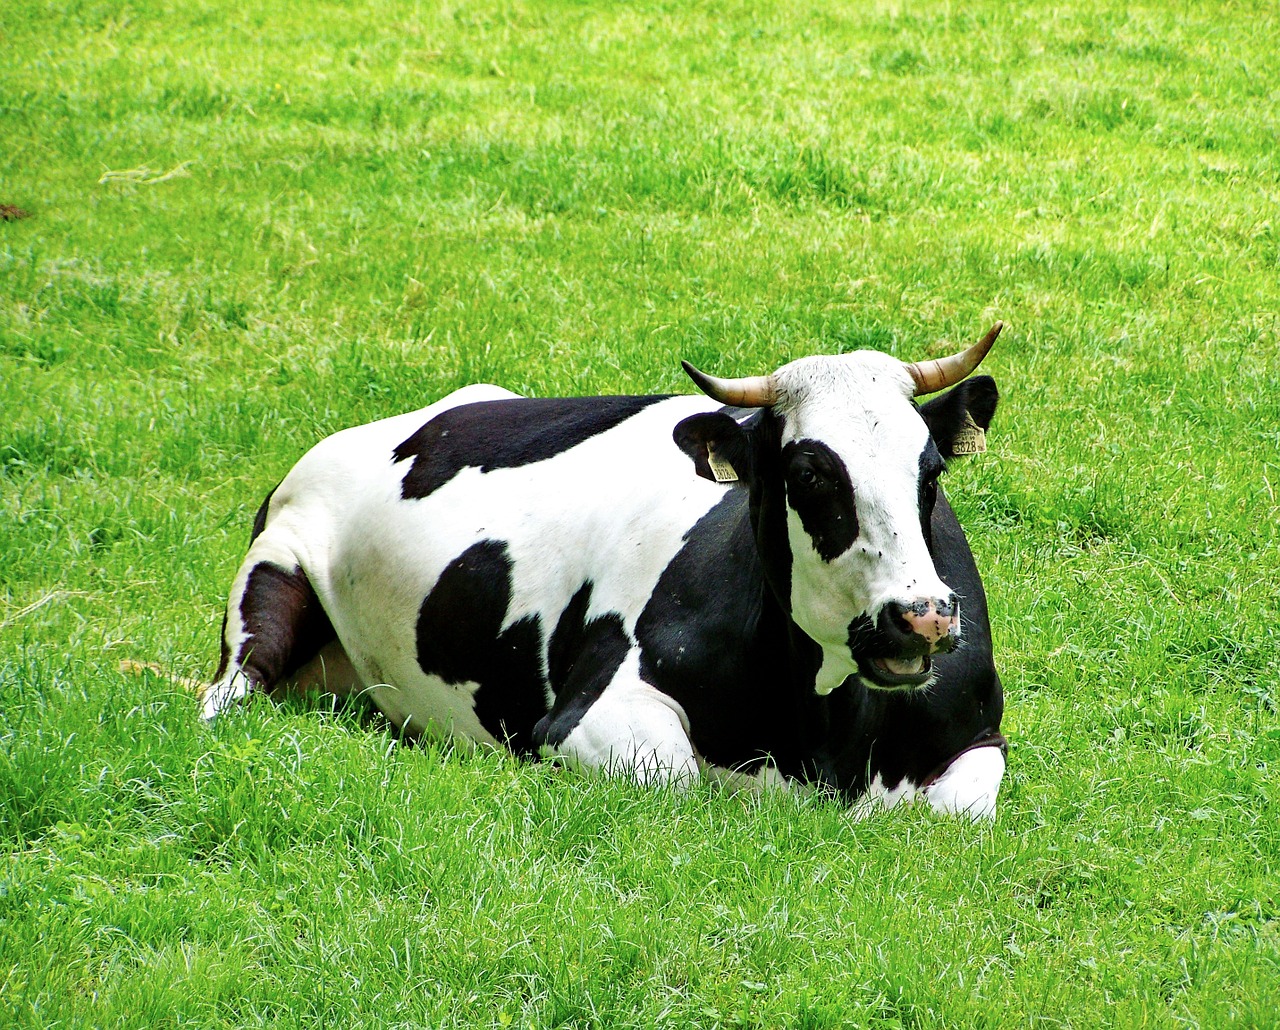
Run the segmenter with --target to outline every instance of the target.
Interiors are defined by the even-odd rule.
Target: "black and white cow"
[[[685,368],[705,395],[525,399],[493,386],[467,386],[422,410],[339,432],[308,451],[263,504],[226,610],[221,669],[202,699],[210,719],[250,691],[319,684],[337,693],[362,689],[401,731],[444,733],[650,781],[687,782],[703,772],[740,780],[821,783],[862,804],[922,795],[938,810],[991,816],[1005,767],[1001,685],[995,668],[984,591],[964,535],[937,482],[948,459],[973,448],[994,414],[998,392],[989,376],[966,378],[992,347],[999,323],[980,343],[953,357],[910,365],[876,351],[799,359],[766,376],[728,382]],[[951,390],[918,407],[913,396]]]

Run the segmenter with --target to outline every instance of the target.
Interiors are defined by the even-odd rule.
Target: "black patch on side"
[[[402,482],[403,499],[424,499],[466,467],[479,467],[484,474],[495,469],[517,467],[549,459],[613,428],[650,405],[668,398],[663,396],[567,398],[515,398],[479,402],[455,407],[437,415],[394,449],[393,460],[397,463],[412,458],[413,462]]]
[[[250,544],[265,530],[270,502],[279,484],[266,494],[266,496],[256,514],[251,531]]]
[[[694,746],[709,762],[728,767],[752,768],[769,753],[788,750],[791,738],[786,729],[795,714],[785,702],[789,674],[786,626],[764,580],[748,514],[748,499],[744,491],[731,490],[686,533],[683,546],[663,572],[636,625],[641,678],[677,701],[687,714]]]
[[[816,440],[805,439],[789,443],[781,450],[788,501],[799,517],[822,560],[829,563],[849,549],[857,538],[859,530],[853,487],[845,464],[831,448]]]
[[[336,637],[336,633],[305,573],[298,566],[288,572],[268,562],[260,562],[250,571],[240,602],[240,614],[247,636],[237,655],[237,664],[258,688],[269,689],[292,675],[315,656],[320,649]]]
[[[950,585],[960,600],[962,627],[961,646],[952,652],[933,655],[934,680],[927,689],[916,691],[873,691],[852,677],[828,696],[832,723],[829,743],[818,763],[818,778],[833,785],[852,802],[877,774],[890,790],[905,779],[918,787],[973,743],[999,731],[1003,710],[1002,686],[995,665],[985,592],[965,536],[944,495],[940,493],[932,518],[935,564],[940,577]],[[875,646],[876,629],[868,621],[854,620],[850,628],[850,646]]]
[[[587,620],[593,584],[587,582],[578,590],[559,618],[549,644],[548,659],[550,681],[556,700],[551,712],[538,722],[533,731],[533,746],[560,746],[603,692],[618,670],[632,645],[619,614],[611,613]]]
[[[423,671],[453,685],[474,682],[479,685],[474,698],[474,711],[487,731],[519,753],[532,751],[532,728],[546,710],[543,678],[540,663],[542,632],[537,616],[528,616],[501,630],[511,599],[511,562],[505,542],[485,539],[471,546],[447,566],[421,605],[416,630],[417,660]]]
[[[990,427],[998,402],[998,391],[994,380],[988,375],[970,377],[951,390],[922,404],[919,410],[942,457],[947,461],[955,457],[954,442],[970,419],[984,431]]]

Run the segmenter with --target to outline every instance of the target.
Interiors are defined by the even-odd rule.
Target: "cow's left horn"
[[[724,379],[703,373],[687,361],[681,361],[685,371],[702,392],[723,404],[738,407],[769,407],[776,403],[778,396],[776,380],[772,375],[728,379]]]
[[[985,357],[1003,328],[1003,323],[998,320],[980,341],[960,353],[939,359],[907,364],[906,367],[916,385],[915,395],[919,396],[940,391],[961,381],[973,372]]]

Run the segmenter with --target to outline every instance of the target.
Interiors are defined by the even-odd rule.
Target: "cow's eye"
[[[805,467],[800,469],[797,474],[797,478],[800,483],[806,486],[811,486],[817,481],[817,477],[814,471],[810,468]]]

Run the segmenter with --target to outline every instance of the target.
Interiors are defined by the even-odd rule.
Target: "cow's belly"
[[[375,705],[397,729],[411,736],[424,735],[442,738],[448,737],[497,746],[500,742],[481,722],[475,710],[474,693],[479,684],[471,683],[451,685],[436,677],[414,676],[409,687],[382,685],[372,687],[368,695]]]

